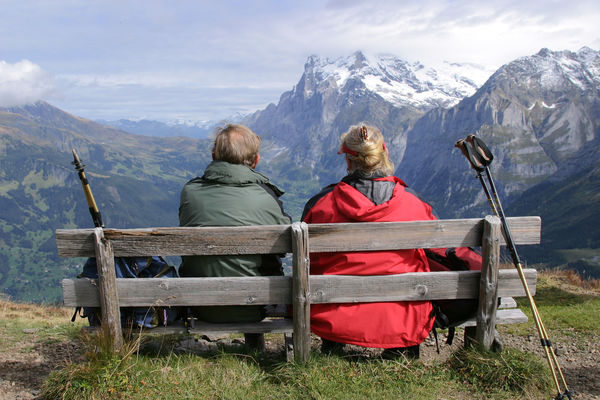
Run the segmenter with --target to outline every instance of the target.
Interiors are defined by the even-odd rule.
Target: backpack
[[[478,305],[478,299],[447,299],[445,300],[436,300],[432,301],[433,311],[435,317],[434,328],[444,329],[448,329],[448,334],[447,343],[452,344],[455,331],[455,327],[474,317],[475,317]],[[481,271],[482,261],[481,255],[471,248],[465,247],[458,248],[435,249],[425,249],[431,271]]]
[[[177,278],[178,274],[175,267],[171,266],[161,257],[114,257],[116,278]],[[164,326],[173,322],[178,318],[178,309],[170,307],[121,307],[121,322],[122,326],[153,328],[162,325]],[[88,318],[89,326],[100,326],[101,318],[101,310],[97,307],[83,307],[83,314],[80,314],[82,307],[77,307],[71,321],[74,321],[78,313],[83,318]],[[98,279],[97,266],[95,258],[88,258],[81,273],[76,277],[83,278]]]

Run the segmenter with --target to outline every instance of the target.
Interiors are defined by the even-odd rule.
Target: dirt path
[[[34,332],[24,333],[21,341],[17,345],[6,351],[0,352],[0,400],[27,400],[39,398],[41,386],[45,378],[49,375],[51,371],[59,369],[68,363],[82,359],[80,343],[58,342],[53,342],[45,344],[40,344]]]

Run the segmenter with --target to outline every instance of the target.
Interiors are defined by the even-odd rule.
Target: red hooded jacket
[[[368,347],[387,348],[412,346],[421,343],[428,335],[433,325],[432,307],[430,302],[389,302],[346,304],[316,304],[311,306],[311,331],[324,339]],[[430,206],[408,190],[405,184],[399,178],[392,176],[370,179],[349,175],[339,183],[326,188],[307,203],[302,218],[307,223],[331,223],[430,220],[436,219]],[[429,271],[428,261],[423,249],[392,251],[332,253],[311,253],[310,258],[310,274],[371,275],[385,275]]]

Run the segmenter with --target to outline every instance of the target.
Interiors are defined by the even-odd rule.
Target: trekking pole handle
[[[75,167],[75,169],[78,173],[79,178],[81,182],[84,193],[93,222],[95,227],[104,227],[104,224],[93,195],[84,171],[85,165],[82,164],[80,159],[75,150],[76,149],[72,149],[74,159],[72,163]]]
[[[459,148],[463,154],[469,162],[472,168],[476,170],[479,173],[485,169],[485,165],[482,158],[473,146],[471,142],[468,141],[468,138],[458,140],[455,144],[455,147]]]
[[[474,150],[477,154],[479,156],[478,159],[485,167],[489,166],[493,160],[493,155],[487,146],[483,141],[483,140],[479,138],[474,135],[469,135],[465,140],[472,145]]]

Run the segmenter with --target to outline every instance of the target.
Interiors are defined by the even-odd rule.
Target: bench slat
[[[248,305],[271,304],[291,304],[291,277],[240,277],[238,278],[185,278],[117,279],[118,296],[121,307],[153,306]],[[411,300],[424,300],[462,298],[474,298],[478,296],[480,272],[474,271],[459,271],[457,272],[441,272],[411,273],[383,276],[361,276],[315,275],[310,276],[310,300],[311,304],[328,303],[345,303],[364,302]],[[62,281],[65,306],[75,306],[98,307],[100,303],[97,287],[92,279],[66,279]],[[512,269],[499,270],[499,297],[525,296],[524,290],[516,270]],[[524,269],[525,274],[531,293],[535,294],[537,274],[536,269]]]
[[[203,254],[207,255],[228,254],[282,254],[291,252],[291,230],[290,225],[270,226],[175,228],[113,229],[104,229],[105,237],[111,240],[115,257],[157,255],[170,256]],[[399,249],[474,246],[480,246],[483,226],[482,219],[458,219],[454,220],[332,224],[309,224],[310,252],[365,251]],[[59,257],[95,257],[93,242],[93,229],[58,229],[56,233],[57,248]],[[540,217],[509,217],[508,221],[515,244],[536,244],[540,242],[541,222]]]
[[[317,275],[310,277],[311,293],[311,304],[330,303],[343,303],[393,301],[411,301],[426,300],[467,298],[477,298],[479,294],[480,271],[454,271],[448,272],[407,273],[399,275],[377,276],[351,276]],[[502,297],[513,296],[525,296],[525,292],[516,269],[499,270],[499,279],[498,296]],[[525,275],[530,289],[534,295],[537,277],[537,271],[533,269],[525,269]]]
[[[528,321],[528,317],[518,308],[512,309],[498,309],[496,315],[496,325],[509,324],[524,323]],[[459,327],[472,327],[476,326],[476,319],[474,318],[458,326]]]
[[[501,300],[501,302],[498,308],[500,309],[517,308],[518,305],[514,299],[515,298],[509,297],[503,297],[499,300]]]
[[[163,327],[164,326],[148,329],[144,328],[141,332],[147,334],[184,334],[188,333],[195,334],[215,334],[213,335],[236,333],[242,332],[247,333],[293,333],[293,324],[291,319],[282,319],[266,319],[259,322],[249,323],[208,323],[200,321],[195,321],[194,328],[187,329],[181,322],[176,324]],[[98,327],[86,327],[86,331],[96,331]],[[135,328],[133,333],[140,332],[139,328]]]
[[[457,219],[453,220],[394,222],[360,223],[309,224],[310,252],[317,252],[364,251],[421,248],[439,248],[468,246],[475,247],[481,246],[481,241],[483,230],[483,219]],[[541,221],[540,217],[513,217],[507,219],[515,244],[536,244],[540,243]],[[503,238],[501,244],[505,244]]]
[[[291,252],[291,230],[290,225],[276,225],[272,226],[209,227],[193,228],[189,227],[171,228],[115,229],[104,229],[105,237],[111,240],[115,256],[123,257],[150,256],[154,255],[173,256],[201,254],[206,255],[239,254],[282,254]],[[58,229],[56,233],[57,250],[60,257],[95,257],[92,237],[93,229]]]

